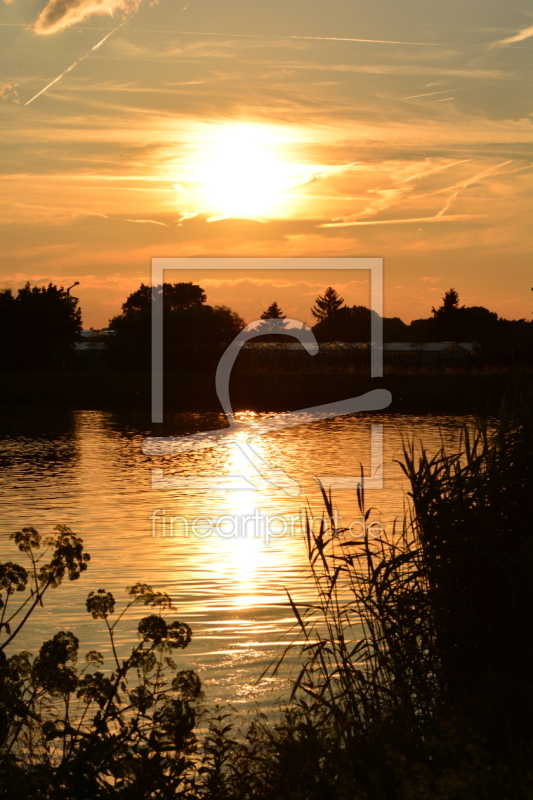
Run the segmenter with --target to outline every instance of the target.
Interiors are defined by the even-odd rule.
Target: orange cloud
[[[117,11],[128,15],[134,13],[139,7],[141,0],[49,0],[33,26],[33,30],[38,34],[47,35],[52,34],[79,23],[93,15],[104,15],[113,16]]]
[[[14,103],[19,103],[17,87],[19,85],[15,83],[6,82],[8,83],[0,83],[0,99],[6,101],[10,101]]]
[[[529,26],[524,29],[520,30],[516,35],[509,37],[494,43],[492,46],[508,44],[519,42],[523,41],[533,36],[533,26]]]

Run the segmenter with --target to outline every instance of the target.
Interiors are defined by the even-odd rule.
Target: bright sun
[[[186,168],[187,195],[193,195],[199,212],[212,214],[212,220],[230,217],[259,218],[274,213],[284,201],[283,194],[289,189],[307,182],[316,170],[307,166],[290,164],[279,156],[282,142],[279,134],[266,125],[227,124],[219,126],[199,144]],[[183,193],[184,189],[181,183],[175,187]]]

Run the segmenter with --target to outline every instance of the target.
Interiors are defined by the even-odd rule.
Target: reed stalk
[[[331,495],[322,492],[326,514],[318,533],[307,523],[306,546],[317,598],[312,604],[299,604],[288,594],[299,637],[273,668],[275,673],[297,646],[300,665],[280,721],[257,717],[238,744],[232,727],[233,745],[225,750],[226,765],[209,797],[244,798],[411,800],[466,798],[496,800],[533,798],[533,530],[528,515],[533,489],[533,434],[531,394],[519,387],[506,396],[496,425],[480,419],[463,427],[460,448],[450,453],[444,445],[434,456],[413,441],[405,443],[402,466],[410,486],[410,509],[402,526],[379,538],[348,539],[335,525]],[[361,514],[368,520],[362,479],[357,495]]]

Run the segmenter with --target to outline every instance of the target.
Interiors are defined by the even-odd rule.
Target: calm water
[[[81,650],[96,649],[109,653],[102,624],[86,615],[83,601],[90,590],[104,588],[122,602],[125,587],[141,580],[169,593],[178,608],[178,617],[193,627],[193,642],[180,657],[180,668],[199,669],[209,701],[242,702],[261,699],[282,688],[281,680],[256,682],[262,671],[291,637],[292,619],[284,587],[299,601],[313,598],[298,515],[309,505],[317,516],[321,513],[320,491],[315,476],[348,476],[371,472],[370,423],[383,425],[383,488],[367,490],[366,505],[377,507],[372,517],[390,531],[395,518],[403,519],[406,483],[396,459],[401,457],[402,439],[417,438],[434,451],[444,442],[457,444],[462,418],[446,416],[353,416],[303,425],[251,439],[255,449],[270,465],[280,467],[301,485],[301,495],[292,496],[260,476],[235,444],[151,459],[140,451],[144,438],[157,432],[139,416],[97,411],[55,413],[28,412],[2,421],[0,446],[2,461],[0,559],[21,558],[6,536],[28,524],[47,534],[58,523],[66,524],[82,536],[92,559],[88,570],[80,580],[49,591],[45,605],[17,641],[17,649],[34,649],[60,629],[74,630],[81,640]],[[163,469],[165,477],[244,475],[254,488],[246,490],[152,488],[152,468]],[[176,416],[166,427],[165,434],[179,435],[223,427],[224,416],[213,414]],[[354,489],[335,490],[334,500],[343,525],[359,519]],[[135,638],[134,618],[147,613],[139,610],[120,627],[120,647],[124,653]],[[238,415],[253,426],[266,416],[251,413]],[[170,518],[179,516],[170,537]],[[196,519],[196,536],[191,529],[192,521]]]

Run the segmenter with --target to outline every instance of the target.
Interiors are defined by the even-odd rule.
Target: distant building
[[[106,339],[115,332],[106,329],[94,330],[83,330],[81,333],[82,341],[75,344],[75,371],[87,373],[100,373],[107,372],[108,368],[105,356],[106,354]]]
[[[319,352],[311,358],[302,343],[295,341],[252,341],[241,344],[241,365],[246,371],[255,369],[277,371],[321,371],[352,370],[355,366],[368,365],[371,346],[368,342],[346,342],[336,341],[319,343]],[[464,366],[470,364],[479,352],[479,344],[474,342],[430,342],[426,343],[395,342],[383,344],[383,364],[408,366],[416,368],[429,367]],[[75,371],[86,373],[102,373],[110,371],[106,356],[108,336],[114,336],[114,331],[102,329],[98,330],[85,330],[81,332],[82,340],[75,345]]]
[[[273,342],[263,341],[249,341],[242,345],[243,356],[250,367],[253,359],[255,364],[265,366],[267,362],[273,367],[295,368],[338,367],[348,368],[352,365],[367,363],[371,345],[367,342],[345,342],[337,341],[320,343],[318,354],[308,361],[304,346],[300,342],[282,341]],[[408,342],[392,342],[383,345],[383,364],[409,366],[417,368],[425,366],[439,368],[447,366],[464,366],[470,364],[479,351],[479,345],[475,343],[437,342],[418,343]],[[299,356],[293,359],[289,355]]]
[[[405,342],[394,342],[383,345],[384,364],[398,364],[416,366],[438,366],[463,365],[470,363],[470,359],[477,354],[480,346],[476,343],[436,342],[419,343]]]
[[[271,372],[326,371],[348,371],[358,365],[364,365],[368,360],[369,344],[365,342],[327,342],[319,343],[319,350],[317,354],[311,357],[302,343],[293,341],[252,341],[243,344],[237,368],[252,372],[256,370],[262,371],[267,370]]]
[[[306,350],[304,346],[301,342],[287,341],[278,341],[274,342],[262,341],[248,341],[241,346],[244,351],[286,352],[302,352]],[[337,341],[333,342],[319,343],[319,353],[343,353],[357,351],[367,351],[369,348],[369,344],[364,342],[342,342]]]

